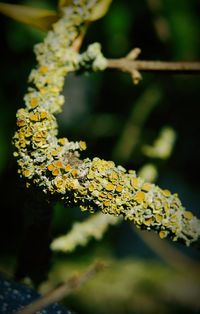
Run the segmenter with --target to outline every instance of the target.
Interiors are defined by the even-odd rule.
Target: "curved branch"
[[[162,189],[151,183],[144,182],[133,170],[128,171],[121,166],[117,166],[111,161],[102,160],[96,157],[91,160],[88,158],[80,160],[80,151],[87,149],[84,141],[72,142],[65,138],[57,138],[58,126],[54,115],[60,112],[65,98],[60,94],[63,88],[65,76],[70,72],[78,71],[82,68],[92,70],[105,70],[108,65],[100,50],[100,45],[96,43],[89,46],[86,52],[80,55],[72,49],[74,43],[88,19],[91,8],[80,10],[80,2],[65,10],[61,19],[53,26],[53,30],[48,33],[43,43],[36,45],[35,50],[38,66],[32,70],[29,79],[31,86],[24,98],[26,106],[17,112],[17,130],[14,137],[14,143],[16,150],[14,154],[17,158],[20,175],[26,179],[28,187],[34,185],[40,187],[42,191],[51,197],[58,197],[68,205],[79,205],[82,210],[92,212],[96,210],[117,216],[121,215],[126,219],[134,222],[137,227],[158,232],[161,238],[169,236],[175,241],[177,240],[189,245],[200,238],[200,221],[190,211],[186,211],[179,199],[178,195]],[[140,49],[133,49],[126,58],[132,60],[139,54]],[[140,76],[139,71],[132,68],[131,72],[136,82]]]

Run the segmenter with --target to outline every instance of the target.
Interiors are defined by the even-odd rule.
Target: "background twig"
[[[32,314],[41,309],[55,302],[59,301],[71,293],[77,288],[78,288],[83,284],[87,282],[90,279],[98,272],[104,268],[106,266],[101,262],[97,262],[89,268],[86,272],[79,276],[75,275],[70,278],[65,282],[57,288],[44,295],[44,296],[37,300],[33,302],[20,311],[17,312],[17,314]]]

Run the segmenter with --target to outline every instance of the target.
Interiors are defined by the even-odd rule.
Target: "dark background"
[[[98,156],[119,163],[128,168],[138,170],[148,162],[153,162],[158,168],[159,175],[157,182],[160,186],[178,193],[184,205],[200,217],[199,206],[200,201],[199,194],[200,155],[199,142],[200,127],[199,116],[199,97],[200,75],[180,75],[161,73],[143,73],[143,80],[138,86],[134,86],[129,75],[120,72],[108,70],[102,73],[67,78],[65,90],[67,101],[63,114],[58,116],[60,123],[60,133],[74,140],[79,139],[86,140],[88,148],[86,154],[90,157]],[[28,74],[35,64],[33,45],[42,40],[44,34],[28,26],[22,25],[1,15],[0,102],[0,189],[1,193],[0,232],[0,270],[14,275],[24,236],[24,221],[33,207],[18,175],[15,161],[13,157],[12,137],[15,130],[15,115],[18,108],[23,107],[23,96],[26,91]],[[129,0],[114,0],[109,12],[104,18],[91,25],[84,42],[83,49],[90,43],[97,41],[101,43],[106,57],[117,58],[124,56],[134,47],[140,47],[142,52],[139,58],[149,60],[190,61],[200,60],[200,2],[196,0],[149,0],[143,1]],[[86,248],[78,248],[74,254],[52,256],[52,264],[64,259],[80,268],[79,263],[98,257],[104,258],[104,254],[122,265],[127,259],[138,260],[147,267],[149,262],[158,263],[167,271],[170,266],[153,250],[143,242],[128,223],[123,223],[109,230],[102,242],[91,241]],[[143,94],[152,92],[159,95],[159,99],[148,115],[139,131],[136,145],[128,156],[115,151],[135,105],[143,101]],[[152,144],[163,126],[171,126],[177,134],[177,140],[172,155],[168,160],[150,159],[142,153],[143,144]],[[52,236],[64,233],[69,230],[75,220],[82,220],[87,216],[76,209],[66,209],[59,203],[54,206]],[[193,301],[187,304],[169,298],[159,313],[177,313],[187,311],[198,313]],[[79,297],[70,300],[71,307],[82,313],[93,312],[94,308]],[[173,248],[177,249],[187,256],[197,265],[200,257],[197,250],[173,244]],[[23,1],[23,4],[56,8],[56,1],[35,1]],[[141,313],[128,300],[123,313]],[[156,303],[142,310],[146,313],[152,313],[158,309],[159,299]],[[97,313],[107,313],[101,302],[96,309]],[[141,292],[147,287],[144,280]],[[122,313],[116,309],[109,312]],[[130,139],[135,136],[131,132]],[[101,295],[97,287],[97,294]],[[152,294],[152,300],[156,295]]]

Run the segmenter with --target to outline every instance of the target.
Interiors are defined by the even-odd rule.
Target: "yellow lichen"
[[[34,97],[32,98],[31,99],[30,103],[31,105],[32,110],[33,109],[37,107],[38,105],[38,99]]]
[[[162,190],[162,194],[167,197],[168,197],[172,194],[171,193],[169,190],[165,189],[166,190]]]
[[[114,190],[115,186],[111,183],[108,183],[105,187],[105,188],[107,191],[111,191]]]
[[[33,114],[30,114],[30,121],[37,122],[40,120],[40,117],[38,112],[37,112]]]
[[[77,1],[62,11],[62,16],[47,35],[44,42],[36,45],[35,49],[38,65],[30,74],[29,79],[31,86],[25,96],[26,107],[17,111],[17,130],[14,136],[14,144],[16,148],[14,155],[17,159],[19,168],[18,173],[33,184],[39,186],[46,194],[60,196],[64,203],[79,206],[83,209],[92,212],[97,209],[116,216],[121,215],[126,219],[134,222],[137,227],[156,230],[162,239],[168,235],[172,235],[173,240],[182,240],[189,244],[197,240],[200,234],[200,222],[192,213],[184,209],[177,195],[167,190],[163,190],[153,184],[144,182],[133,170],[126,171],[122,166],[116,166],[113,161],[102,160],[99,158],[80,160],[80,152],[86,149],[86,143],[82,141],[72,142],[65,138],[57,138],[58,128],[54,114],[60,112],[65,98],[60,94],[64,84],[64,79],[67,74],[81,69],[90,65],[92,70],[97,69],[98,60],[104,60],[100,50],[100,44],[91,44],[85,53],[79,54],[70,47],[81,33],[84,26],[88,21],[92,8],[86,0],[82,2]],[[103,70],[102,61],[98,68]]]
[[[54,161],[54,166],[58,168],[62,168],[63,166],[62,162],[59,160],[55,162]]]
[[[116,191],[120,193],[123,191],[123,186],[119,185],[116,187]]]
[[[65,171],[68,172],[72,169],[71,165],[69,164],[67,164],[65,168]]]
[[[193,216],[192,212],[188,211],[184,211],[183,214],[184,217],[189,220],[193,218]]]
[[[142,190],[147,192],[151,190],[152,186],[152,184],[150,183],[144,183],[142,186],[141,190],[142,188]]]
[[[66,142],[66,139],[64,138],[60,138],[59,140],[58,138],[58,143],[64,146]]]
[[[47,118],[47,114],[48,115],[46,111],[44,111],[40,113],[40,118],[43,119]]]
[[[26,177],[29,177],[30,176],[32,172],[28,169],[27,169],[23,171],[23,175]]]
[[[47,167],[49,171],[53,171],[55,168],[56,167],[52,164],[49,164]]]
[[[106,201],[102,204],[105,204],[103,205],[107,207],[110,206],[110,201]]]
[[[81,150],[85,150],[87,147],[86,142],[82,141],[80,141],[79,144],[79,146]]]
[[[139,179],[135,177],[131,179],[131,184],[134,189],[138,189],[139,187]]]
[[[53,177],[54,176],[58,176],[60,174],[59,170],[55,168],[52,172]]]
[[[162,239],[166,237],[167,237],[168,233],[169,232],[165,231],[161,230],[159,233],[160,238]]]
[[[26,125],[26,121],[21,119],[17,119],[17,125],[18,127],[22,127]]]
[[[39,72],[42,74],[44,74],[48,72],[48,67],[46,66],[42,66],[39,68]]]
[[[139,192],[136,192],[134,196],[134,200],[138,202],[139,203],[140,203],[144,202],[145,198],[145,193],[141,191],[137,191]]]

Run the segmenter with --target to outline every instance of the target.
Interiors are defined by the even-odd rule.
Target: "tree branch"
[[[101,262],[97,262],[89,268],[86,272],[79,276],[75,275],[70,278],[58,287],[47,293],[44,296],[28,305],[23,309],[17,312],[19,314],[32,314],[55,302],[57,302],[61,300],[65,297],[72,293],[74,290],[78,288],[89,280],[106,266]]]
[[[148,72],[162,72],[162,71],[166,72],[191,73],[196,74],[200,74],[200,62],[177,62],[159,61],[155,61],[137,60],[133,61],[126,58],[121,58],[119,59],[108,59],[108,68],[114,68],[119,69],[123,71],[129,72],[132,70],[136,70]]]
[[[140,71],[145,72],[167,72],[179,74],[200,74],[200,62],[173,62],[165,61],[135,60],[141,52],[139,48],[134,48],[126,57],[117,59],[107,59],[107,68],[120,70],[124,72],[130,73],[133,78],[134,84],[137,84],[141,78]]]
[[[29,78],[31,85],[24,98],[26,107],[18,110],[17,115],[17,124],[18,128],[14,136],[13,141],[16,149],[14,153],[19,165],[18,173],[26,179],[27,187],[39,186],[45,194],[51,198],[60,198],[65,204],[70,205],[80,206],[81,210],[93,212],[99,210],[105,214],[111,214],[115,216],[123,215],[124,219],[132,221],[139,228],[156,231],[161,238],[171,237],[173,241],[179,241],[188,245],[199,240],[200,234],[200,220],[184,208],[177,194],[172,194],[169,190],[164,190],[153,184],[145,182],[132,170],[128,171],[121,166],[117,166],[111,161],[103,160],[97,157],[92,159],[87,158],[83,160],[79,158],[81,151],[86,150],[86,143],[82,141],[73,142],[65,138],[57,138],[58,126],[54,114],[60,112],[65,98],[60,94],[63,88],[65,76],[70,72],[82,71],[102,71],[109,67],[109,63],[102,54],[99,43],[94,43],[81,55],[76,52],[77,48],[72,45],[77,39],[88,16],[84,10],[80,11],[80,25],[77,25],[77,9],[75,4],[71,11],[66,13],[54,26],[54,30],[47,34],[44,42],[35,46],[35,51],[38,62],[37,67],[31,71]],[[139,82],[141,76],[138,70],[130,66],[138,56],[141,50],[137,48],[132,50],[118,67],[130,72],[135,83]],[[71,30],[70,36],[66,31],[66,27]],[[128,66],[125,61],[129,61]]]

